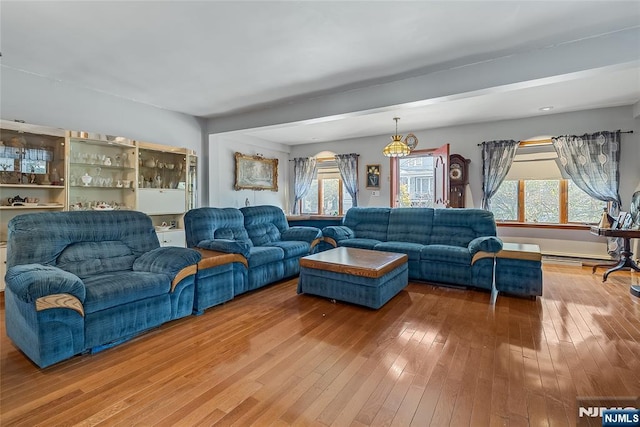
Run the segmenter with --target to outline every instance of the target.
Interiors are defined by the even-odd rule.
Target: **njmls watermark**
[[[595,426],[612,427],[616,426],[633,427],[640,427],[640,397],[636,396],[627,396],[625,397],[577,397],[577,404],[578,411],[577,416],[577,426]]]

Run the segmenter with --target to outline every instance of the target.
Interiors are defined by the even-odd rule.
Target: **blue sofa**
[[[496,237],[496,225],[492,212],[476,209],[454,209],[355,207],[348,210],[341,226],[329,226],[322,229],[324,240],[332,245],[404,253],[408,255],[409,279],[463,286],[471,286],[491,290],[493,271],[493,262],[472,263],[472,258],[479,251],[498,253],[502,248],[502,241]]]
[[[7,267],[5,297],[7,336],[38,366],[45,367],[86,351],[97,351],[126,340],[144,331],[192,313],[194,301],[194,281],[200,254],[192,249],[173,247],[161,248],[150,218],[143,213],[131,211],[117,211],[105,212],[84,211],[35,213],[16,216],[8,222]]]
[[[290,227],[282,210],[274,206],[253,206],[239,209],[206,207],[194,209],[186,213],[184,218],[187,246],[191,248],[196,248],[221,253],[241,255],[242,258],[230,263],[233,273],[233,293],[231,297],[226,296],[227,300],[236,295],[259,288],[287,277],[296,276],[299,272],[299,258],[313,252],[321,237],[320,229],[313,227]],[[215,289],[217,281],[199,277],[197,281],[196,298],[204,298],[204,295],[220,292]],[[199,312],[224,300],[213,297],[206,303],[196,305]]]

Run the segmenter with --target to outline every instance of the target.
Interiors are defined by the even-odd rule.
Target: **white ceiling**
[[[640,1],[403,1],[339,2],[317,1],[294,2],[144,1],[131,2],[73,1],[1,1],[0,6],[1,65],[188,115],[218,119],[308,101],[347,90],[360,89],[499,58],[640,27]],[[400,129],[405,131],[475,122],[540,115],[539,107],[554,105],[553,113],[636,103],[640,98],[640,44],[634,66],[583,74],[497,90],[467,91],[458,95],[344,114],[330,119],[300,122],[243,131],[257,138],[288,144],[350,138],[390,132],[393,115],[401,115]]]

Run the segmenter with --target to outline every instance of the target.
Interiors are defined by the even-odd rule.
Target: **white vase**
[[[85,186],[89,186],[89,185],[92,181],[92,177],[86,173],[81,178],[81,179],[84,185]]]

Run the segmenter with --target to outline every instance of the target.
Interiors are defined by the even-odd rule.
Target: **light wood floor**
[[[339,426],[392,425],[404,426],[575,425],[577,409],[576,396],[640,396],[640,300],[629,294],[629,285],[640,278],[625,272],[612,274],[605,284],[587,268],[544,266],[544,296],[536,301],[503,296],[491,307],[489,293],[413,283],[378,311],[296,293],[296,279],[276,284],[206,311],[204,315],[174,321],[131,342],[95,355],[82,355],[44,370],[37,369],[7,339],[4,326],[4,303],[0,311],[1,425],[109,425],[332,425]]]

